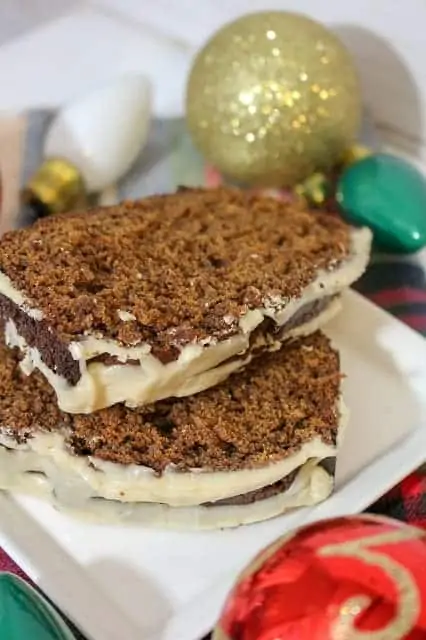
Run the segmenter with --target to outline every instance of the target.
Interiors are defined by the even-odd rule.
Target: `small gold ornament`
[[[62,158],[52,158],[45,160],[28,182],[21,195],[23,203],[32,208],[38,217],[64,212],[83,207],[87,204],[87,195],[84,182],[81,173],[73,164]]]
[[[304,16],[286,12],[263,12],[247,15],[224,27],[215,34],[196,57],[189,78],[186,97],[188,126],[195,143],[208,160],[230,178],[256,186],[276,187],[293,186],[316,171],[326,171],[340,159],[343,153],[355,140],[361,120],[361,104],[359,83],[351,56],[339,39],[326,27]]]
[[[345,168],[373,154],[372,150],[365,146],[360,144],[354,144],[347,149],[346,149],[342,157],[341,161],[341,165]]]
[[[320,207],[324,205],[331,193],[331,187],[329,179],[323,173],[315,173],[303,182],[298,184],[294,189],[295,193],[306,201],[306,203],[314,207]]]

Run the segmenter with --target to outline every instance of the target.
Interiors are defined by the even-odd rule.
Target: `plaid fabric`
[[[388,516],[403,521],[407,522],[417,527],[426,528],[426,470],[419,470],[409,476],[371,507],[370,512]]]
[[[425,270],[416,258],[397,259],[391,257],[375,256],[369,269],[357,285],[358,291],[421,334],[426,335],[426,277]],[[426,466],[408,477],[371,507],[369,511],[405,521],[413,525],[426,528]]]
[[[120,184],[101,195],[101,201],[107,203],[126,198],[140,197],[153,192],[163,192],[175,189],[179,184],[194,185],[205,184],[216,186],[221,183],[221,175],[210,167],[206,167],[202,159],[192,147],[181,121],[153,122],[148,148],[125,179]],[[3,178],[2,209],[0,219],[0,233],[7,229],[22,225],[26,222],[19,207],[19,187],[40,163],[42,142],[46,128],[51,120],[51,114],[46,111],[0,119],[0,164]],[[417,258],[398,258],[390,256],[375,255],[369,269],[357,286],[357,290],[416,330],[426,335],[426,272]],[[412,474],[370,508],[371,512],[390,516],[426,528],[426,468]],[[13,572],[25,577],[19,567],[0,549],[0,570]],[[76,630],[76,640],[84,640]]]
[[[426,336],[426,272],[418,258],[413,257],[404,259],[375,255],[367,272],[357,285],[358,291],[418,332]],[[384,515],[408,522],[413,525],[426,528],[426,466],[412,474],[370,508],[370,512]]]

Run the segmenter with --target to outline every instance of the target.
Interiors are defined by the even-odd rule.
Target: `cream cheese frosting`
[[[25,471],[27,467],[34,468],[34,463],[27,465],[24,460],[30,463],[30,458],[22,455],[23,451],[11,451],[0,445],[0,488],[14,493],[32,495],[42,498],[70,516],[99,524],[141,524],[146,527],[154,527],[170,529],[201,530],[235,527],[272,518],[296,508],[311,506],[325,500],[333,491],[333,479],[323,468],[319,467],[316,460],[310,460],[301,467],[290,487],[281,493],[249,504],[226,506],[206,506],[202,505],[179,507],[172,507],[166,504],[142,502],[125,502],[118,500],[108,500],[88,492],[83,480],[77,477],[64,476],[61,481],[59,472],[47,475],[42,471]],[[12,466],[15,471],[10,474],[5,472]]]
[[[228,471],[210,471],[195,469],[185,472],[176,471],[171,465],[161,475],[146,467],[132,464],[126,465],[108,462],[92,456],[74,455],[65,444],[64,434],[59,432],[37,432],[20,444],[4,430],[0,435],[0,489],[23,492],[44,490],[48,486],[64,504],[78,508],[87,507],[92,500],[100,498],[123,504],[144,503],[157,503],[175,508],[198,506],[241,495],[272,485],[300,468],[311,468],[327,458],[335,457],[343,439],[348,420],[348,412],[341,398],[339,404],[339,428],[336,446],[325,444],[318,436],[302,445],[299,450],[274,463],[256,468]]]
[[[320,460],[335,454],[334,449],[316,441],[304,446],[300,452],[281,462],[256,470],[216,473],[193,472],[180,474],[171,470],[157,478],[149,469],[126,468],[92,459],[82,459],[66,451],[61,434],[38,434],[22,446],[4,436],[0,438],[0,489],[18,493],[36,495],[53,502],[58,507],[75,515],[99,522],[140,522],[147,525],[197,529],[235,526],[276,516],[291,508],[311,505],[325,499],[332,492],[333,480],[325,470],[318,466]],[[203,505],[212,498],[218,500],[230,495],[239,495],[243,487],[250,487],[245,492],[266,486],[282,478],[298,468],[296,477],[288,489],[274,496],[245,505]]]

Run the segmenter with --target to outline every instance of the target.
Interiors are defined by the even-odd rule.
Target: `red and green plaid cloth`
[[[426,258],[423,264],[421,258],[405,259],[394,259],[377,256],[362,279],[357,286],[358,291],[415,330],[426,336]],[[413,473],[390,491],[369,509],[372,512],[387,515],[394,518],[408,522],[413,525],[426,528],[426,466]]]
[[[426,335],[426,273],[420,259],[393,260],[377,256],[364,276],[357,286],[358,291],[414,329]],[[420,469],[408,477],[371,507],[370,511],[390,516],[410,523],[414,525],[426,528],[426,470]]]

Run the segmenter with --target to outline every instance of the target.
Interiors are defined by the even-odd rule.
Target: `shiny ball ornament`
[[[372,516],[358,516],[335,519],[312,524],[283,537],[261,553],[243,573],[227,600],[223,613],[213,635],[214,640],[421,640],[426,639],[426,532],[389,519]]]
[[[336,197],[343,217],[353,224],[369,226],[373,231],[375,242],[381,249],[397,253],[413,253],[426,246],[426,179],[423,174],[405,160],[386,154],[374,154],[351,165],[342,174],[338,182]]]
[[[0,572],[0,638],[6,640],[77,640],[71,632],[61,617],[48,601],[37,591],[23,580],[14,574]]]
[[[291,187],[317,171],[325,171],[338,162],[345,150],[354,142],[361,121],[361,104],[359,82],[351,56],[339,39],[323,25],[305,16],[286,12],[261,12],[244,16],[220,29],[196,56],[188,81],[186,99],[188,128],[196,145],[209,161],[234,181],[248,185],[271,187]]]

